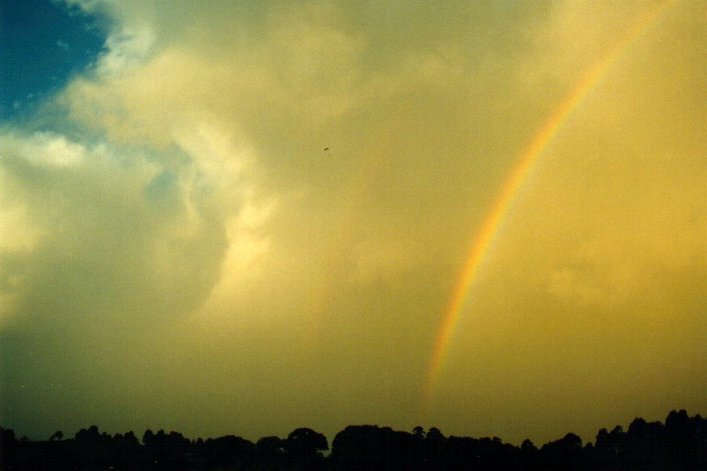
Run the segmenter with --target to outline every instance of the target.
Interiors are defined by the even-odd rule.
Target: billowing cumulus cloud
[[[581,80],[657,2],[447,3],[443,6],[394,2],[202,3],[86,1],[75,4],[106,19],[107,44],[93,67],[73,79],[30,120],[5,123],[0,131],[0,301],[3,424],[40,436],[97,423],[110,430],[172,427],[194,436],[234,432],[252,438],[308,425],[330,434],[350,423],[373,422],[408,429],[420,423],[446,432],[546,440],[573,428],[588,440],[597,428],[641,416],[658,418],[676,406],[704,413],[707,252],[707,168],[704,161],[704,16],[696,2],[674,2],[627,46],[572,113],[538,160],[503,222],[468,297],[432,405],[421,401],[435,336],[470,243],[522,150]]]
[[[27,306],[18,310],[18,314],[43,319],[79,315],[136,315],[136,311],[147,307],[155,316],[166,315],[168,306],[177,304],[172,299],[178,294],[185,306],[194,306],[206,295],[217,274],[226,245],[224,228],[208,211],[188,199],[187,191],[177,177],[143,156],[127,156],[103,144],[89,147],[52,133],[34,133],[30,135],[7,134],[3,138],[3,146],[6,150],[3,169],[11,214],[21,215],[9,230],[18,232],[17,237],[27,242],[13,247],[11,236],[8,256],[18,259],[18,287]]]

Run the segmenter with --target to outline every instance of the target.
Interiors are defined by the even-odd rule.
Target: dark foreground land
[[[256,470],[707,470],[707,420],[698,415],[691,417],[683,410],[670,412],[664,423],[635,419],[625,431],[620,425],[610,431],[600,429],[594,443],[583,444],[580,437],[571,433],[538,448],[527,439],[519,448],[496,438],[445,437],[436,427],[427,431],[417,426],[411,433],[368,425],[347,427],[335,436],[328,456],[329,445],[325,436],[309,428],[300,428],[291,432],[287,438],[263,437],[255,443],[232,435],[211,439],[189,440],[177,432],[146,431],[140,441],[133,432],[111,436],[94,426],[79,430],[72,439],[64,439],[62,432],[56,432],[48,441],[30,441],[24,438],[18,440],[12,430],[0,428],[0,469],[21,471],[58,470],[148,470],[201,471]]]

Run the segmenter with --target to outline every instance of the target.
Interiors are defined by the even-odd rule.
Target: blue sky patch
[[[77,7],[70,7],[61,2],[46,0],[0,0],[0,120],[4,121],[25,115],[67,83],[73,75],[94,63],[104,44],[106,29],[100,26],[99,18],[87,15]]]

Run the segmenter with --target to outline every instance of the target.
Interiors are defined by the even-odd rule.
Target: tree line
[[[571,433],[538,447],[526,439],[519,447],[504,442],[498,437],[475,438],[459,436],[446,436],[434,426],[426,431],[419,426],[408,432],[372,425],[352,425],[337,433],[330,447],[326,436],[309,428],[296,428],[285,439],[270,435],[254,442],[232,435],[215,438],[190,440],[180,433],[146,430],[140,440],[132,431],[111,435],[94,426],[77,431],[73,438],[66,439],[60,430],[46,440],[32,441],[23,437],[18,439],[13,430],[0,427],[0,469],[4,471],[79,470],[191,471],[284,470],[529,470],[707,470],[707,420],[698,415],[690,417],[685,410],[669,412],[664,422],[648,422],[640,417],[633,420],[626,430],[621,426],[599,430],[594,441],[584,444],[578,435]]]

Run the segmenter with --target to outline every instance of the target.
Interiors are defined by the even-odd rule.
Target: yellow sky
[[[63,427],[68,433],[94,423],[112,432],[151,427],[179,430],[190,436],[234,433],[251,439],[308,426],[331,435],[348,424],[373,423],[409,430],[416,425],[437,426],[446,434],[495,435],[516,443],[527,437],[541,443],[573,431],[592,441],[596,430],[642,417],[658,420],[674,407],[704,414],[707,410],[707,190],[705,83],[707,5],[702,1],[673,1],[625,47],[572,111],[534,163],[501,222],[461,310],[429,405],[424,391],[436,337],[470,246],[522,153],[571,92],[659,2],[449,2],[439,5],[411,2],[264,2],[260,3],[78,2],[111,20],[106,51],[91,70],[77,76],[32,119],[0,128],[0,348],[2,352],[0,423],[43,436]]]

